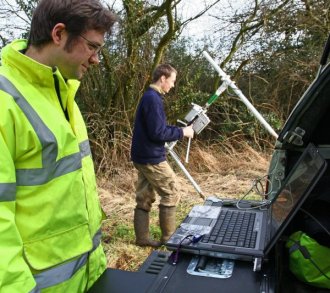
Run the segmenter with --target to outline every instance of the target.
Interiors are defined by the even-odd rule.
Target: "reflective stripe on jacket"
[[[65,81],[58,70],[42,65],[19,52],[26,48],[26,41],[18,40],[3,48],[0,72],[0,225],[0,292],[37,292],[41,289],[54,286],[54,291],[60,290],[64,292],[81,292],[92,285],[105,269],[106,261],[100,242],[100,229],[102,215],[97,193],[94,170],[85,124],[74,98],[80,82],[72,80]]]

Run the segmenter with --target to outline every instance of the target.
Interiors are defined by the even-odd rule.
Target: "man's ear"
[[[59,45],[63,42],[65,38],[65,34],[67,33],[65,29],[65,24],[61,23],[57,23],[53,28],[51,34],[54,44]]]

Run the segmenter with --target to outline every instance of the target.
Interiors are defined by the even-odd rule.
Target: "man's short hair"
[[[32,45],[39,47],[46,44],[52,40],[51,34],[52,30],[57,23],[64,23],[67,31],[69,35],[68,39],[68,43],[71,43],[73,39],[77,39],[79,35],[88,30],[94,30],[106,33],[111,33],[112,26],[116,22],[117,18],[115,14],[101,4],[99,0],[41,0],[37,6],[33,14],[28,41],[28,45]]]
[[[171,76],[172,72],[175,72],[177,75],[177,73],[176,69],[169,64],[161,64],[157,66],[153,73],[152,78],[152,83],[154,83],[158,81],[161,77],[161,76],[165,76],[165,78],[169,78]]]

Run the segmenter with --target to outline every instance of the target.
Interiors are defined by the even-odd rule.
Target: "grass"
[[[107,217],[102,226],[102,241],[107,257],[108,267],[132,271],[136,271],[152,251],[152,248],[146,247],[142,248],[135,245],[135,238],[133,224],[133,213],[135,206],[134,183],[137,177],[136,171],[129,162],[125,166],[121,160],[116,170],[110,177],[106,178],[99,177],[100,200]],[[242,198],[251,188],[252,180],[264,175],[267,171],[269,155],[257,152],[249,146],[241,144],[239,151],[229,145],[209,146],[205,148],[196,145],[191,148],[190,162],[187,169],[194,179],[199,185],[206,196],[215,196],[221,198]],[[204,204],[202,199],[175,163],[169,160],[177,174],[182,197],[177,209],[177,225],[182,221],[192,207],[197,204]],[[158,220],[158,199],[157,199],[150,214],[150,235],[155,239],[160,239],[160,232]],[[246,195],[246,199],[260,200],[260,196],[253,191]],[[159,250],[167,250],[164,246]],[[111,166],[116,167],[113,161]]]
[[[132,271],[136,271],[146,258],[152,251],[152,248],[147,247],[142,248],[135,245],[135,237],[133,225],[133,207],[131,212],[124,216],[120,214],[120,211],[111,213],[103,223],[102,228],[102,238],[104,249],[106,253],[108,261],[108,267],[109,267]],[[150,214],[150,234],[153,239],[160,239],[161,233],[158,223],[158,209],[156,208],[157,204],[156,203],[154,208]],[[192,205],[192,202],[183,201],[177,209],[177,225],[184,218]],[[165,247],[161,247],[160,250],[166,250]]]

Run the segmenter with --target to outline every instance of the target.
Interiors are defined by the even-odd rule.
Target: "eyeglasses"
[[[97,55],[105,45],[105,44],[100,45],[93,42],[89,40],[85,37],[79,34],[79,36],[85,40],[90,50],[93,51],[93,55]]]

